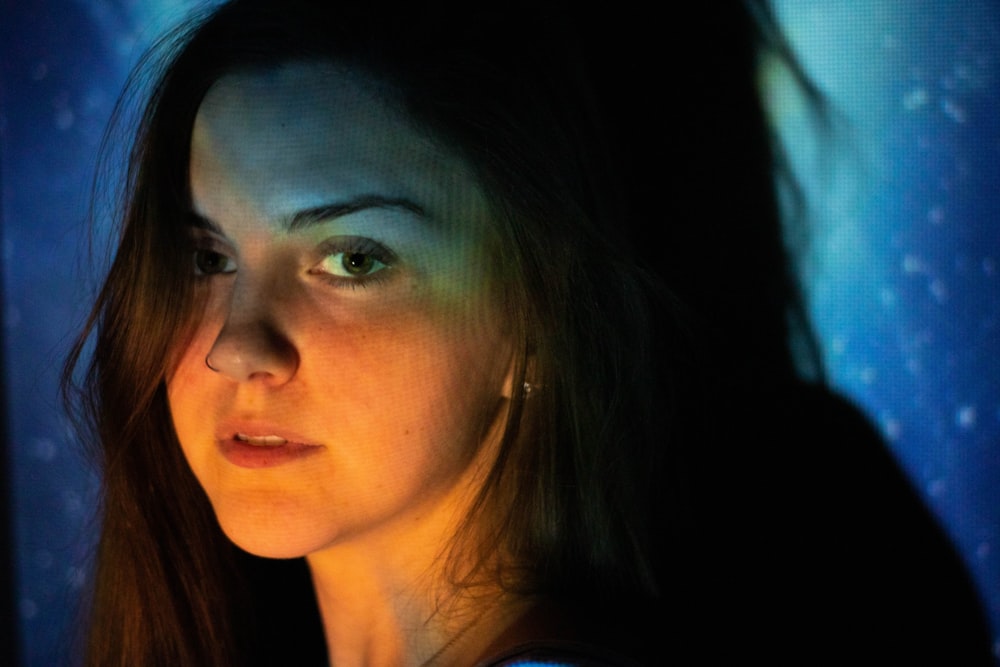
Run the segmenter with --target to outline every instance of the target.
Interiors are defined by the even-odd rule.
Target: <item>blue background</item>
[[[958,544],[982,591],[997,637],[1000,633],[1000,208],[1000,8],[987,1],[778,0],[774,3],[802,62],[835,106],[834,127],[824,136],[777,66],[763,69],[771,111],[808,196],[811,242],[801,266],[832,383],[865,410]],[[162,28],[180,18],[191,2],[108,0],[2,0],[0,16],[0,169],[5,353],[17,622],[24,666],[61,664],[72,651],[72,624],[94,530],[95,472],[88,467],[60,409],[56,386],[62,358],[84,314],[99,268],[80,263],[89,242],[87,211],[100,139],[129,69]]]

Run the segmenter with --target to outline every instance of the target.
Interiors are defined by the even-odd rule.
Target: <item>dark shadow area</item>
[[[691,657],[783,657],[802,665],[829,658],[886,660],[886,664],[992,664],[990,634],[978,592],[955,546],[921,499],[876,430],[857,407],[821,384],[807,383],[796,375],[788,326],[803,314],[790,257],[785,252],[773,178],[779,162],[756,87],[757,45],[764,35],[742,3],[689,3],[668,21],[643,13],[598,14],[588,24],[600,97],[623,158],[621,187],[629,207],[634,248],[687,307],[693,353],[687,363],[673,364],[692,373],[679,415],[686,446],[678,463],[687,511],[676,535],[665,539],[667,579],[683,604],[668,606],[676,621],[693,609],[708,622],[692,629]]]
[[[14,506],[11,487],[11,442],[8,415],[9,401],[6,381],[0,381],[0,481],[0,556],[0,664],[19,665],[17,609],[14,585],[14,553],[13,516]],[[6,319],[6,312],[0,315],[0,377],[5,378],[7,373],[6,353],[7,347],[4,323]],[[0,164],[0,192],[3,192],[4,172]],[[0,294],[4,294],[4,274],[0,271]],[[0,231],[5,223],[3,212],[0,208]],[[4,149],[3,136],[0,132],[0,156]],[[0,260],[0,270],[4,266]]]

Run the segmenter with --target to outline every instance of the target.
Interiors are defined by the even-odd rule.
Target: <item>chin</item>
[[[231,542],[248,553],[265,558],[285,559],[302,557],[326,547],[333,538],[317,533],[315,520],[308,517],[296,516],[292,513],[277,511],[249,511],[245,508],[231,512],[221,508],[216,508],[216,517],[223,532]]]
[[[286,533],[279,535],[272,531],[260,530],[248,530],[237,527],[231,527],[223,523],[222,528],[228,539],[241,549],[253,555],[266,558],[279,559],[287,559],[303,557],[312,551],[307,540],[298,540]]]
[[[311,549],[297,548],[295,544],[289,543],[284,544],[271,540],[261,539],[254,537],[235,539],[227,532],[227,537],[239,548],[255,556],[272,559],[291,559],[303,557],[311,553]]]

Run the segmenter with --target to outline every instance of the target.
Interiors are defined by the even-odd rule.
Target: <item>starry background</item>
[[[981,589],[1000,646],[1000,300],[1000,6],[988,1],[775,0],[775,7],[802,62],[833,103],[832,126],[822,133],[779,69],[764,69],[772,113],[807,196],[812,241],[802,263],[811,312],[820,336],[832,384],[856,402],[880,428],[892,450],[956,541]],[[0,0],[0,209],[7,434],[7,493],[11,510],[14,609],[22,666],[63,664],[74,651],[72,627],[92,537],[96,474],[86,464],[59,406],[57,386],[61,360],[85,310],[97,271],[80,261],[88,249],[87,212],[99,143],[124,80],[146,45],[194,3],[180,0]]]

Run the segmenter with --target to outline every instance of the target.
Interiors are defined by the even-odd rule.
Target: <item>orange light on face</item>
[[[370,84],[328,65],[296,64],[274,70],[225,76],[209,91],[198,114],[193,133],[190,166],[194,221],[191,268],[206,296],[205,314],[167,382],[171,414],[186,459],[207,493],[222,528],[236,544],[258,555],[293,558],[351,543],[426,545],[438,550],[493,458],[511,362],[510,345],[491,282],[485,241],[490,212],[470,170],[389,108]]]

